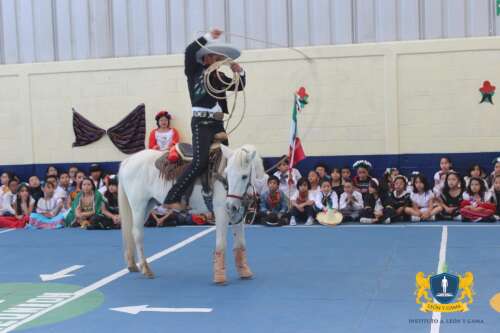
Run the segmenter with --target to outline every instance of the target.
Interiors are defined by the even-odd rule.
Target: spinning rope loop
[[[210,53],[217,54],[223,56],[225,59],[216,62],[209,66],[204,72],[204,77],[203,79],[205,91],[212,97],[218,100],[225,100],[234,95],[234,99],[229,113],[229,117],[225,120],[226,124],[225,129],[228,135],[235,131],[239,126],[243,120],[246,112],[246,98],[245,87],[243,84],[243,90],[241,90],[243,94],[243,112],[237,124],[230,130],[228,130],[229,126],[229,122],[233,116],[234,112],[236,108],[237,98],[240,92],[238,88],[242,82],[240,73],[233,72],[231,80],[228,81],[223,79],[219,70],[224,66],[230,67],[236,62],[225,55],[210,49],[196,40],[196,41],[201,47],[210,51]],[[225,85],[225,88],[219,89],[213,86],[210,80],[210,76],[214,71],[217,79]],[[219,94],[230,91],[225,97],[218,96]],[[234,86],[234,92],[229,90]]]

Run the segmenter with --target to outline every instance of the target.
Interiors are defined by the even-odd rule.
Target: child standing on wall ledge
[[[150,132],[149,139],[148,148],[162,151],[166,151],[177,144],[180,139],[178,131],[174,128],[170,124],[172,117],[169,112],[163,109],[155,115],[155,120],[158,127]]]

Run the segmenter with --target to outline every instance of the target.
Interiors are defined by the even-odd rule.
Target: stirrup
[[[202,196],[205,204],[209,212],[211,212],[213,215],[213,192],[205,193],[207,192],[202,191]]]

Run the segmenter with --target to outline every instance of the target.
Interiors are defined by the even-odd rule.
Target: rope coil
[[[235,131],[241,123],[246,113],[246,100],[245,87],[243,84],[243,112],[237,124],[230,130],[228,130],[229,126],[229,122],[233,116],[236,106],[239,92],[238,88],[242,82],[240,73],[236,72],[233,72],[231,80],[229,81],[224,80],[219,69],[225,66],[231,67],[235,60],[228,58],[216,62],[209,66],[204,72],[204,76],[203,81],[206,92],[212,97],[218,100],[226,100],[230,97],[234,96],[234,98],[228,119],[225,120],[226,124],[225,128],[228,135]],[[226,88],[218,89],[210,83],[210,77],[214,71],[218,80],[224,84]],[[233,86],[235,90],[227,94],[227,93]],[[225,97],[217,96],[223,93],[226,93]]]

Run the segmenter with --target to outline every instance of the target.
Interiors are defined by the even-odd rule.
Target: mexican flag
[[[301,87],[295,94],[294,99],[294,106],[292,110],[292,116],[289,148],[289,152],[290,168],[294,167],[297,164],[301,161],[306,158],[300,139],[297,134],[298,130],[297,114],[302,111],[305,106],[308,102],[308,98],[309,96],[306,92],[305,88]]]

